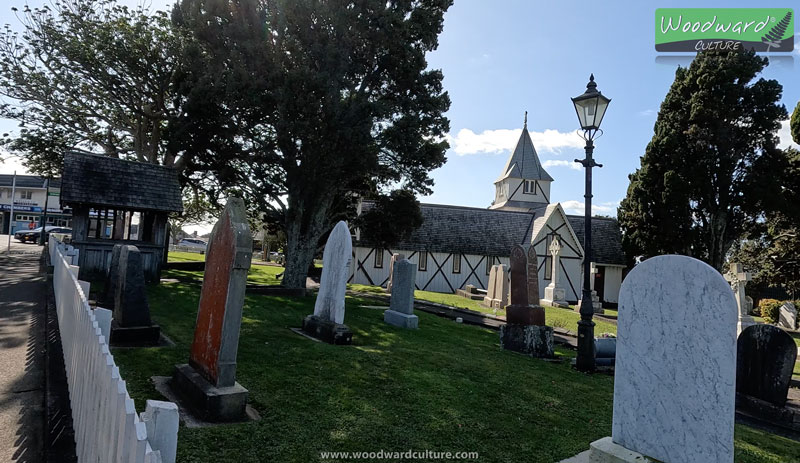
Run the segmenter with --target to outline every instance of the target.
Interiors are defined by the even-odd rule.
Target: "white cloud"
[[[780,140],[778,146],[779,148],[784,149],[791,147],[800,150],[800,145],[797,145],[792,139],[790,131],[790,120],[785,120],[781,122],[781,127],[778,132],[778,135]]]
[[[463,128],[455,136],[449,134],[447,139],[455,153],[459,155],[464,155],[485,153],[492,154],[508,153],[514,149],[521,133],[521,129],[508,129],[486,130],[478,134],[469,129]],[[530,135],[534,145],[539,152],[559,153],[563,148],[574,148],[579,149],[583,147],[585,142],[581,137],[572,132],[561,132],[551,129],[547,129],[542,132],[530,131]]]
[[[20,157],[11,155],[7,152],[3,150],[4,151],[0,151],[0,174],[12,174],[16,171],[17,174],[24,175],[29,174],[28,170],[22,165],[22,160]]]
[[[644,117],[648,117],[653,115],[656,114],[656,111],[652,109],[648,109],[641,111],[637,114],[640,116]]]
[[[544,168],[553,167],[568,167],[574,170],[582,170],[582,165],[573,161],[561,160],[545,160],[542,164]]]
[[[619,201],[614,202],[608,202],[592,205],[592,211],[593,215],[606,215],[614,217],[616,216],[618,205],[619,207]],[[585,203],[577,200],[560,201],[560,203],[567,214],[582,215],[585,213]]]

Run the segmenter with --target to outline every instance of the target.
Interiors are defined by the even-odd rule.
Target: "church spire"
[[[507,162],[498,180],[499,181],[506,177],[533,180],[553,181],[553,179],[544,169],[532,142],[527,126],[527,111],[525,111],[524,122],[524,126],[516,147]]]
[[[527,130],[527,116],[528,112],[526,111],[525,110],[524,121],[524,129]]]

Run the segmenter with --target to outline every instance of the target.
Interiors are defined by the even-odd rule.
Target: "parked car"
[[[15,232],[14,237],[17,240],[24,243],[27,242],[38,242],[42,232],[42,226],[31,230],[23,230]],[[71,234],[73,229],[69,228],[52,226],[47,226],[45,229],[45,242],[48,238],[50,233],[60,233]]]
[[[207,243],[203,240],[191,238],[185,238],[178,242],[177,246],[182,247],[191,248],[195,248],[199,250],[205,251],[207,247]]]

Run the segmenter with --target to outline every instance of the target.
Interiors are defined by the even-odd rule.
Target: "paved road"
[[[11,254],[35,254],[38,256],[41,250],[41,247],[37,245],[28,243],[22,243],[11,238]],[[9,240],[8,241],[9,236],[5,234],[0,234],[0,252],[3,256],[7,255]],[[2,270],[1,266],[0,270]]]
[[[33,246],[24,254],[12,254],[9,258],[5,252],[5,243],[3,243],[3,251],[0,255],[0,462],[33,463],[43,462],[44,420],[44,384],[45,300],[46,295],[44,278],[39,274],[39,255],[31,253]]]

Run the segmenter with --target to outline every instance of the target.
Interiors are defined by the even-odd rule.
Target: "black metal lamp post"
[[[592,320],[594,311],[592,303],[590,277],[592,256],[591,237],[592,167],[603,167],[593,160],[593,139],[602,132],[599,128],[607,108],[611,100],[601,94],[598,90],[592,73],[586,90],[581,96],[571,98],[577,113],[586,143],[585,148],[586,157],[582,160],[576,159],[575,162],[581,163],[586,170],[585,179],[585,216],[583,282],[582,296],[579,310],[581,319],[578,323],[578,347],[576,367],[579,371],[590,372],[595,371],[594,338],[594,328],[595,324]]]

